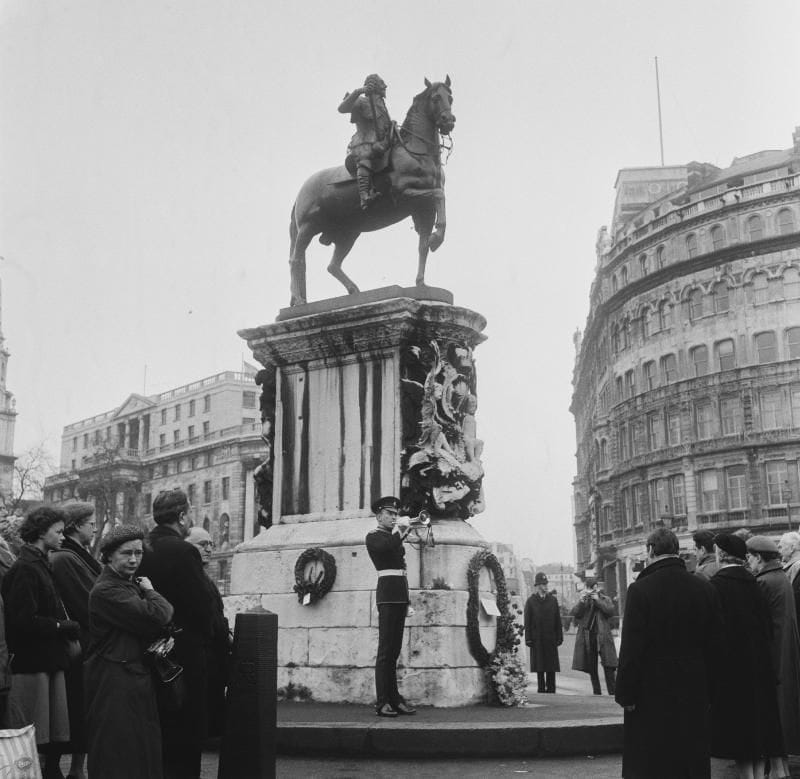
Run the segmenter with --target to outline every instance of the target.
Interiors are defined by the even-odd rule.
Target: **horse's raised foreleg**
[[[291,242],[290,253],[290,306],[306,303],[306,250],[315,233],[314,229],[305,224],[298,227],[294,224],[294,212],[293,221],[290,231]]]
[[[433,209],[424,209],[413,214],[414,227],[419,236],[418,245],[418,268],[415,282],[418,287],[424,285],[425,272],[430,240],[434,222],[435,212]]]
[[[349,253],[360,233],[348,233],[346,234],[337,234],[334,243],[334,250],[332,258],[327,268],[329,272],[344,285],[349,294],[353,294],[359,292],[358,286],[345,274],[341,268],[343,261]]]
[[[417,199],[430,200],[435,213],[435,223],[431,229],[431,234],[428,240],[428,248],[432,251],[436,251],[444,241],[446,225],[445,196],[443,188],[408,188],[403,191],[403,197]]]

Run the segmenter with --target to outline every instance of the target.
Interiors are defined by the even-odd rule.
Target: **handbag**
[[[169,654],[174,646],[174,641],[172,637],[158,639],[149,646],[145,653],[154,681],[159,710],[170,712],[177,712],[182,708],[186,698],[186,683],[183,674],[183,667],[170,658]]]
[[[31,724],[19,729],[0,730],[0,774],[4,777],[26,777],[30,779],[41,779],[40,765],[38,756],[34,725]]]

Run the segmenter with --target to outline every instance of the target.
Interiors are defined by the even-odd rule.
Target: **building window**
[[[644,384],[647,390],[653,390],[656,385],[656,380],[655,361],[649,361],[643,364],[643,370]]]
[[[653,522],[658,520],[661,516],[669,513],[667,487],[665,479],[655,479],[650,482],[650,518]]]
[[[646,494],[642,483],[633,485],[631,494],[632,512],[631,510],[633,526],[642,526],[644,514],[646,509]]]
[[[759,364],[766,364],[777,360],[777,346],[775,333],[771,331],[755,334],[755,343],[757,360]]]
[[[664,431],[662,413],[652,413],[647,416],[648,432],[648,445],[650,450],[654,451],[662,448],[664,442],[663,429]]]
[[[615,323],[612,328],[611,339],[612,350],[614,354],[618,353],[620,349],[619,329],[617,324]]]
[[[162,432],[159,436],[159,446],[163,448],[166,444],[166,435]]]
[[[242,425],[245,426],[251,425],[255,424],[255,418],[251,417],[243,417],[242,420]]]
[[[642,334],[644,339],[649,338],[653,331],[653,313],[651,307],[645,307],[642,313]]]
[[[182,473],[185,469],[185,462],[182,458],[177,461],[177,473]]]
[[[598,451],[599,467],[602,469],[606,469],[608,466],[608,451],[607,440],[604,438],[600,440]]]
[[[660,365],[662,378],[662,384],[668,384],[677,380],[678,376],[676,358],[674,354],[669,354],[662,357],[660,361]]]
[[[622,424],[618,431],[618,450],[622,461],[627,460],[629,456],[628,447],[628,432],[627,425]]]
[[[747,508],[746,473],[744,464],[726,468],[727,502],[727,506],[729,510],[743,510]]]
[[[204,406],[203,411],[206,412],[210,412],[211,410],[211,396],[209,395],[205,395],[203,399],[204,403]]]
[[[78,439],[77,437],[73,437],[72,442],[72,450],[73,452],[77,452],[78,446]]]
[[[747,221],[747,232],[749,240],[752,241],[760,240],[763,236],[763,219],[758,215],[752,215]]]
[[[244,408],[256,408],[256,392],[244,391],[242,395],[242,404]]]
[[[618,290],[618,283],[616,274],[615,273],[612,277],[612,293],[616,293]]]
[[[230,496],[230,477],[222,477],[222,500],[228,500]]]
[[[791,233],[795,231],[794,220],[794,216],[791,210],[787,208],[779,210],[777,217],[777,223],[778,233],[782,235]]]
[[[719,281],[713,288],[714,302],[714,309],[716,314],[725,313],[729,310],[729,292],[727,282],[723,281]]]
[[[705,440],[710,439],[713,435],[713,408],[710,401],[706,400],[695,403],[696,432],[698,440]]]
[[[196,470],[198,468],[200,461],[198,456],[197,455],[193,455],[190,461],[192,470]]]
[[[212,481],[204,481],[203,486],[203,503],[207,504],[211,503],[212,487]]]
[[[627,266],[622,266],[620,273],[620,277],[621,285],[624,286],[628,283],[628,275]]]
[[[719,342],[715,345],[718,367],[721,372],[735,368],[735,353],[733,339],[727,339]]]
[[[663,268],[666,262],[666,257],[665,248],[663,245],[656,248],[656,264],[658,268]]]
[[[89,447],[89,434],[85,433],[83,437],[83,448],[86,449]]]
[[[625,385],[626,397],[631,398],[635,395],[635,372],[632,370],[630,370],[625,373]]]
[[[210,422],[208,421],[204,421],[203,424],[203,436],[205,437],[209,435],[210,431]]]
[[[623,323],[621,330],[622,343],[621,346],[622,350],[626,350],[630,348],[631,344],[630,333],[630,322],[627,318]]]
[[[692,363],[694,376],[698,377],[706,375],[708,372],[708,348],[704,345],[700,345],[690,349],[690,358]]]
[[[719,250],[725,246],[725,236],[724,229],[719,225],[714,225],[711,230],[711,237],[713,250]]]
[[[790,328],[785,331],[787,355],[789,359],[800,359],[800,327],[793,327],[795,328]]]
[[[738,435],[742,429],[742,421],[741,406],[739,398],[735,396],[721,398],[720,403],[720,420],[721,436]]]
[[[76,469],[76,461],[77,460],[73,459],[71,461],[71,471],[75,471]]]
[[[663,330],[670,328],[672,324],[672,306],[668,303],[664,301],[659,308],[660,329]]]
[[[160,415],[161,413],[161,425],[166,425],[167,423],[167,410],[166,408],[161,410]]]
[[[674,515],[686,515],[685,497],[684,478],[683,474],[678,474],[670,478],[670,494],[672,506],[672,511]]]
[[[195,416],[196,410],[196,400],[193,399],[189,401],[189,406],[188,415],[191,417]]]
[[[701,290],[697,289],[693,289],[689,296],[689,314],[692,321],[696,320],[702,317],[704,313],[703,308],[703,304],[704,296]]]
[[[788,300],[800,298],[800,271],[793,267],[786,269],[783,275],[783,290],[784,298]]]
[[[694,257],[698,254],[698,246],[697,239],[696,235],[692,233],[687,236],[685,240],[686,244],[687,256],[690,259]]]
[[[778,505],[787,503],[789,498],[787,462],[782,460],[765,462],[767,502],[770,505]]]
[[[800,385],[795,385],[790,388],[790,401],[792,421],[792,426],[796,428],[800,426]]]
[[[680,426],[680,412],[677,410],[668,410],[666,420],[667,444],[669,446],[674,446],[679,445],[681,441]]]
[[[612,532],[612,507],[608,505],[604,505],[601,510],[601,533],[608,534]]]
[[[188,426],[187,435],[190,443],[194,441],[195,435],[195,428],[192,424]]]
[[[780,390],[765,390],[760,393],[761,427],[763,430],[781,429],[782,425],[782,420],[781,397]]]
[[[162,477],[164,477],[168,476],[169,472],[169,463],[164,461],[161,465],[161,473]]]
[[[720,507],[718,483],[718,476],[716,470],[706,470],[698,472],[698,493],[700,510],[704,512],[711,512],[718,511]]]
[[[173,421],[180,421],[181,417],[181,408],[180,404],[176,404],[174,408],[174,417]]]
[[[621,490],[622,504],[622,511],[623,527],[627,529],[631,527],[632,519],[631,496],[628,488],[624,488]]]
[[[647,275],[648,271],[648,258],[646,254],[642,254],[639,258],[640,275],[643,276]]]
[[[177,444],[180,440],[180,431],[181,430],[177,429],[173,431],[173,443]]]
[[[187,485],[187,498],[190,506],[195,505],[196,493],[196,485],[194,483]]]
[[[758,273],[752,277],[751,284],[747,289],[749,299],[752,304],[757,305],[768,303],[768,296],[769,284],[766,274],[762,273]]]

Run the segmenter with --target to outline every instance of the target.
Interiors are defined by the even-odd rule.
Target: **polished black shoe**
[[[402,715],[413,715],[417,713],[417,710],[404,701],[401,701],[394,706],[395,713]]]
[[[386,703],[381,706],[377,708],[376,712],[377,716],[382,717],[397,717],[398,713],[390,704]]]

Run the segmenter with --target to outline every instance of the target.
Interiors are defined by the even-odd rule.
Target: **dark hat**
[[[548,582],[547,576],[541,572],[540,573],[536,573],[534,581],[535,586],[541,584],[546,585]]]
[[[186,494],[180,489],[161,491],[153,501],[153,518],[157,523],[163,518],[171,517],[188,508],[189,502]]]
[[[759,552],[779,554],[779,549],[773,540],[765,536],[757,535],[748,539],[746,543],[747,550],[751,552]]]
[[[744,540],[738,536],[730,533],[720,533],[713,537],[713,542],[720,550],[741,560],[744,560],[747,548]]]
[[[113,528],[102,538],[99,548],[102,560],[106,561],[111,554],[120,546],[130,541],[144,539],[144,532],[140,527],[133,525],[127,525],[123,524]]]
[[[401,508],[401,505],[399,499],[393,496],[385,496],[380,498],[372,504],[371,508],[373,514],[377,515],[382,509],[390,509],[399,512]]]
[[[88,502],[79,501],[75,500],[64,503],[59,506],[65,516],[65,531],[83,524],[85,520],[95,513],[95,509],[94,505]]]

